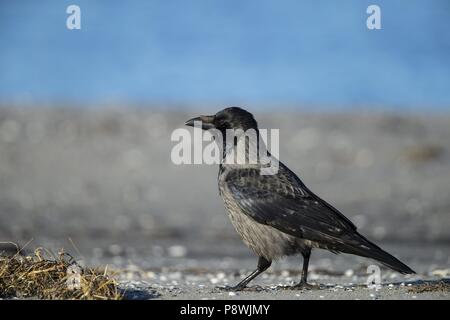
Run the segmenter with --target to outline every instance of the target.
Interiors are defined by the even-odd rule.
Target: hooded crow
[[[308,268],[311,250],[317,248],[328,250],[334,253],[346,253],[373,259],[402,274],[416,273],[406,265],[361,235],[353,223],[334,207],[317,196],[302,182],[298,176],[282,163],[278,162],[279,166],[277,174],[261,174],[260,169],[268,163],[258,160],[256,164],[236,164],[225,161],[228,155],[236,151],[237,145],[236,140],[228,141],[224,138],[221,161],[218,178],[219,191],[233,225],[245,244],[259,257],[257,269],[231,289],[242,290],[253,279],[270,267],[272,261],[280,257],[300,254],[304,257],[301,281],[294,287],[299,288],[312,288],[307,282]],[[258,126],[252,114],[238,107],[231,107],[220,111],[213,116],[202,116],[188,120],[185,125],[192,126],[199,121],[203,130],[215,129],[225,137],[228,129],[244,131],[251,129],[256,130],[258,138],[256,143],[258,148],[263,146],[259,140]],[[278,161],[266,151],[268,159]],[[250,151],[248,141],[245,150]]]

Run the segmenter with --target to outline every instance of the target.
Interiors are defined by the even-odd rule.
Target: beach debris
[[[425,282],[421,284],[418,284],[408,288],[408,292],[413,293],[435,292],[441,291],[442,292],[450,292],[450,281],[446,279],[447,280],[433,281]]]
[[[450,276],[450,269],[437,269],[433,271],[430,273],[434,276],[441,277],[446,277]]]
[[[82,267],[78,264],[72,256],[62,250],[56,257],[48,258],[52,255],[40,248],[35,250],[34,254],[25,256],[19,254],[11,255],[0,255],[0,298],[30,298],[49,299],[104,300],[113,299],[117,300],[123,298],[115,280],[104,271]]]
[[[445,150],[442,146],[436,145],[418,145],[407,148],[403,152],[403,157],[407,160],[411,162],[425,162],[436,159],[440,158],[443,154]]]

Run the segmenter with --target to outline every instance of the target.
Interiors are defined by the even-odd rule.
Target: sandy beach
[[[416,270],[418,274],[406,277],[381,268],[382,287],[378,290],[366,288],[367,268],[373,261],[347,255],[336,255],[320,250],[314,251],[311,260],[310,282],[322,284],[323,289],[307,291],[290,290],[286,287],[298,281],[302,261],[300,257],[290,257],[277,262],[245,292],[221,291],[220,286],[233,285],[256,267],[256,258],[240,241],[229,222],[217,191],[217,166],[199,165],[176,166],[171,162],[170,152],[175,143],[170,140],[171,131],[183,127],[185,120],[205,110],[159,112],[134,108],[101,109],[49,108],[32,109],[3,106],[0,111],[0,242],[11,241],[25,247],[24,251],[31,252],[39,246],[57,253],[62,247],[85,265],[104,267],[115,271],[128,298],[133,299],[449,299],[450,257],[450,138],[450,114],[430,114],[402,115],[389,113],[352,112],[327,114],[294,112],[256,113],[260,128],[280,128],[280,159],[298,174],[312,190],[335,206],[354,222],[362,233]]]

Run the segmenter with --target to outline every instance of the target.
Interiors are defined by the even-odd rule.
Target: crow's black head
[[[245,131],[249,129],[258,129],[257,123],[252,114],[245,110],[241,108],[237,107],[230,107],[220,111],[214,115],[210,116],[202,116],[190,119],[185,124],[189,126],[194,126],[194,122],[198,121],[202,121],[202,129],[206,130],[215,128],[221,131],[225,131],[227,129],[241,129]]]

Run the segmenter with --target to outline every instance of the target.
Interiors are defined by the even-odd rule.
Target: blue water
[[[72,102],[81,103],[118,102],[188,104],[205,103],[269,105],[310,104],[330,109],[355,107],[361,105],[379,108],[434,110],[450,109],[450,0],[320,0],[316,1],[276,0],[172,0],[160,1],[144,0],[124,1],[64,0],[48,1],[0,0],[0,102]],[[366,9],[369,4],[378,4],[382,11],[382,30],[371,31],[366,28]],[[81,30],[67,30],[66,25],[66,6],[77,3],[81,8]]]

